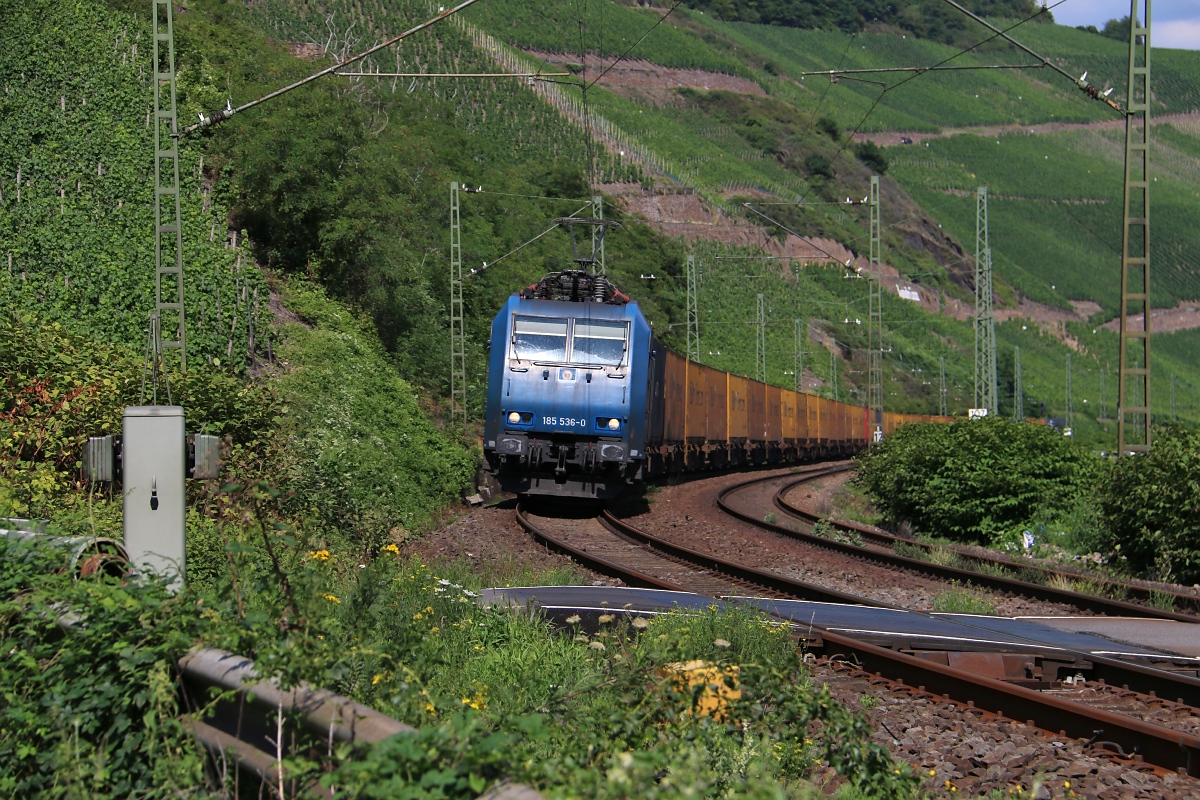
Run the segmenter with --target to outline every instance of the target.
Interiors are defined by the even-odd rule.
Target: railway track
[[[1015,685],[913,655],[888,649],[808,623],[796,631],[808,651],[836,661],[853,663],[855,669],[901,691],[910,691],[977,712],[996,715],[998,719],[1019,719],[1051,736],[1066,736],[1104,747],[1133,766],[1142,760],[1161,770],[1180,770],[1192,776],[1200,776],[1200,736],[1166,726],[1168,720],[1147,712],[1140,718]],[[516,520],[540,542],[573,558],[596,572],[621,579],[629,586],[700,593],[714,598],[744,595],[747,589],[760,596],[813,600],[824,603],[856,603],[862,600],[674,544],[639,530],[606,512],[595,519],[565,521],[535,515],[518,505]],[[1107,671],[1105,680],[1136,694],[1148,709],[1153,695],[1180,698],[1189,718],[1200,705],[1200,680],[1141,665],[1130,664],[1089,654],[1077,654],[1090,664]],[[937,687],[937,692],[926,692],[925,687]]]
[[[1192,615],[1200,615],[1200,596],[1175,591],[1163,586],[1149,586],[1117,580],[1097,575],[1058,570],[1038,564],[997,555],[992,556],[973,551],[969,548],[944,544],[933,544],[899,537],[875,527],[850,521],[827,519],[836,529],[857,534],[871,544],[894,550],[897,544],[922,550],[929,553],[942,549],[953,553],[968,564],[978,564],[994,570],[1010,570],[1036,579],[1025,582],[1045,585],[1057,581],[1067,583],[1081,579],[1093,582],[1110,594],[1137,601],[1132,605],[1142,605],[1157,611],[1174,611]],[[780,488],[776,495],[774,506],[788,514],[814,523],[821,518],[789,502],[787,498],[790,491],[808,481],[802,478]],[[1170,600],[1173,609],[1162,609],[1154,605],[1164,599]],[[1200,616],[1196,616],[1193,621],[1200,621]]]
[[[842,554],[857,560],[872,561],[889,567],[917,572],[943,580],[970,584],[1011,595],[1066,605],[1096,614],[1123,617],[1139,617],[1197,623],[1200,616],[1157,608],[1150,605],[1077,592],[1046,584],[1056,579],[1067,581],[1081,577],[1039,566],[970,555],[975,562],[1003,569],[1019,569],[1046,582],[1036,582],[994,573],[941,564],[902,555],[894,551],[898,543],[931,551],[938,546],[915,542],[855,523],[828,520],[836,529],[862,537],[865,546],[839,541],[764,520],[762,516],[734,503],[735,496],[779,477],[772,476],[767,478],[757,478],[725,488],[717,496],[717,506],[733,517],[780,535]],[[802,484],[849,469],[849,465],[839,465],[825,470],[808,473],[786,483],[775,492],[771,502],[775,508],[811,528],[823,518],[786,500],[786,495]],[[1111,589],[1150,600],[1152,589],[1113,581],[1104,581]],[[1200,599],[1176,593],[1172,596],[1178,606],[1192,607]]]

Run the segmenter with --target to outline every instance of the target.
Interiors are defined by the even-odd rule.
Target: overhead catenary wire
[[[623,61],[631,52],[661,24],[682,4],[683,0],[677,0],[635,43],[628,48],[615,60],[610,64],[590,83],[585,86],[589,89],[602,79],[605,75],[619,63]]]
[[[552,73],[531,72],[519,73],[410,73],[388,72],[336,72],[336,76],[345,77],[412,78],[527,78],[535,80],[551,77],[558,77],[571,76],[570,72]]]
[[[235,115],[314,81],[324,76],[335,73],[347,65],[361,60],[412,35],[428,28],[477,2],[477,0],[465,0],[458,5],[440,12],[435,16],[395,36],[389,38],[355,55],[254,100],[236,107],[228,107],[223,111],[217,112],[208,117],[200,115],[200,121],[182,129],[180,135],[187,134],[202,128],[219,123]]]
[[[991,36],[963,49],[935,64],[931,69],[939,67],[959,57],[968,53],[997,38],[1003,36],[1010,41],[1016,41],[1006,36],[1007,31],[1012,30],[1032,20],[1067,1],[1059,0],[1051,6],[1043,6],[1035,13],[1014,23],[1005,29],[1000,30],[988,25],[995,33]],[[830,159],[831,165],[858,133],[887,93],[913,80],[921,75],[927,74],[930,70],[926,70],[907,77],[897,83],[885,86],[868,109],[864,116]],[[956,6],[961,9],[953,0],[944,0]],[[1034,53],[1034,57],[1042,58]],[[965,13],[974,16],[962,9]]]
[[[492,267],[537,241],[546,235],[557,229],[560,225],[556,222],[555,224],[513,249],[491,262],[485,262],[482,267],[470,269],[470,275],[479,274],[488,268]],[[568,216],[574,217],[593,205],[590,201]]]
[[[893,67],[871,68],[841,69],[812,71],[799,73],[801,77],[814,76],[828,76],[832,79],[837,76],[860,74],[907,72],[919,73],[938,71],[952,71],[1022,69],[1041,69],[1049,65],[1045,62],[1030,64],[963,65],[952,65],[928,67]]]

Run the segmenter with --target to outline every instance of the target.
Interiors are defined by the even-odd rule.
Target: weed
[[[984,615],[994,615],[998,612],[991,600],[968,586],[962,586],[956,582],[952,582],[949,589],[938,594],[933,600],[932,607],[934,612]]]
[[[911,544],[901,541],[896,541],[893,546],[893,552],[898,556],[925,561],[929,560],[929,551],[925,548],[915,544]]]
[[[1149,594],[1148,602],[1151,607],[1164,611],[1173,611],[1175,598],[1173,594],[1167,591],[1153,590]]]
[[[1007,578],[1012,576],[1012,574],[1007,566],[998,562],[986,560],[973,560],[969,565],[972,570],[984,575],[996,577]]]
[[[811,530],[811,534],[826,539],[845,544],[849,544],[860,547],[864,544],[861,535],[852,530],[840,529],[827,519],[822,519],[815,524]]]
[[[939,547],[935,547],[928,552],[928,560],[932,563],[940,566],[944,566],[961,568],[963,565],[963,558],[956,552],[947,548]]]
[[[864,695],[859,698],[859,704],[864,711],[870,711],[878,706],[880,701],[878,697],[871,695]]]
[[[774,512],[768,512],[764,517],[764,522],[774,525],[778,523],[778,515]]]

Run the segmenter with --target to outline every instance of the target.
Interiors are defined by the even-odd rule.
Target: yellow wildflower
[[[323,598],[327,600],[336,604],[340,604],[341,602],[339,598],[331,594],[322,594]]]
[[[380,681],[384,679],[384,674],[380,673],[382,674],[377,674],[373,677],[372,681],[372,685],[377,685]]]
[[[331,555],[330,551],[326,549],[320,550],[309,552],[309,558],[315,560],[326,561],[330,559]]]
[[[384,551],[399,555],[400,552],[398,547],[393,543],[389,543],[381,548],[381,551]]]
[[[423,619],[423,615],[421,612],[417,612],[417,613],[413,615],[413,620],[419,620]]]

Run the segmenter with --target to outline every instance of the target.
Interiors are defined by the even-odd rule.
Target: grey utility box
[[[123,416],[123,438],[122,457],[123,479],[124,543],[135,570],[175,575],[176,586],[182,586],[185,567],[185,478],[187,463],[184,409],[177,406],[140,406],[125,408]]]

